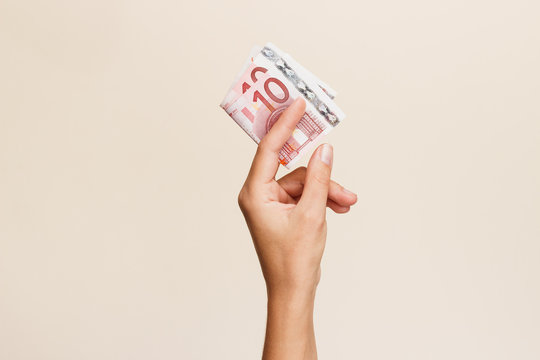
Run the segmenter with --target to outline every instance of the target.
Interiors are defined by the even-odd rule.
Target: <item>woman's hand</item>
[[[293,132],[305,109],[305,102],[300,97],[289,107],[259,144],[251,169],[238,198],[240,207],[244,215],[253,239],[267,286],[269,302],[267,332],[263,358],[281,359],[316,358],[316,353],[312,319],[315,290],[320,278],[320,264],[326,241],[326,206],[338,213],[346,213],[357,200],[356,195],[348,191],[330,179],[333,157],[333,148],[327,144],[322,145],[313,153],[307,168],[299,168],[278,180],[274,179],[279,166],[278,154],[281,149]]]

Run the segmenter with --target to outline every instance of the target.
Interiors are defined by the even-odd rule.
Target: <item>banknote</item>
[[[256,47],[252,50],[248,59],[237,76],[225,97],[220,105],[255,142],[259,143],[275,123],[286,108],[298,97],[304,97],[306,104],[306,110],[289,139],[281,150],[279,156],[280,163],[289,168],[305,153],[309,151],[319,137],[328,133],[346,117],[343,111],[334,103],[336,91],[298,63],[289,55],[285,53],[269,42],[262,48]]]

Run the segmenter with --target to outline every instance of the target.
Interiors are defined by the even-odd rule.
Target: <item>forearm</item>
[[[313,314],[315,294],[315,288],[308,290],[291,290],[281,291],[268,289],[268,310],[266,336],[263,354],[263,360],[280,360],[317,359],[317,355],[314,332],[313,321]]]

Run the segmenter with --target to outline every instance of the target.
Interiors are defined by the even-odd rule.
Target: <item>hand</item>
[[[316,356],[315,342],[313,336],[312,313],[315,290],[320,278],[320,264],[326,241],[326,206],[338,213],[346,213],[357,200],[355,195],[330,179],[333,157],[333,147],[327,144],[322,145],[313,153],[307,168],[299,168],[276,181],[275,176],[279,166],[279,152],[292,133],[305,111],[305,102],[300,97],[289,107],[259,144],[252,166],[238,199],[254,242],[267,286],[269,301],[269,309],[267,335],[265,346],[265,358],[284,359],[279,353],[287,349],[283,354],[295,358],[292,354],[297,351]],[[280,344],[276,349],[275,342]]]
[[[305,110],[305,102],[299,97],[282,115],[278,121],[260,143],[247,179],[239,195],[239,204],[248,224],[269,290],[278,289],[312,289],[318,284],[320,264],[326,240],[326,205],[338,213],[346,213],[357,200],[355,195],[330,179],[333,155],[333,148],[327,144],[321,145],[314,153],[307,168],[299,168],[276,181],[275,176],[279,166],[278,153],[290,136]]]

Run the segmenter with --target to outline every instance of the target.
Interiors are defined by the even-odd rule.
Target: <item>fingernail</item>
[[[332,166],[333,158],[333,150],[332,146],[328,144],[324,144],[321,149],[319,155],[320,153],[320,157],[321,161],[331,167]]]
[[[342,190],[343,192],[347,194],[351,194],[356,196],[357,195],[353,192],[343,187]]]

